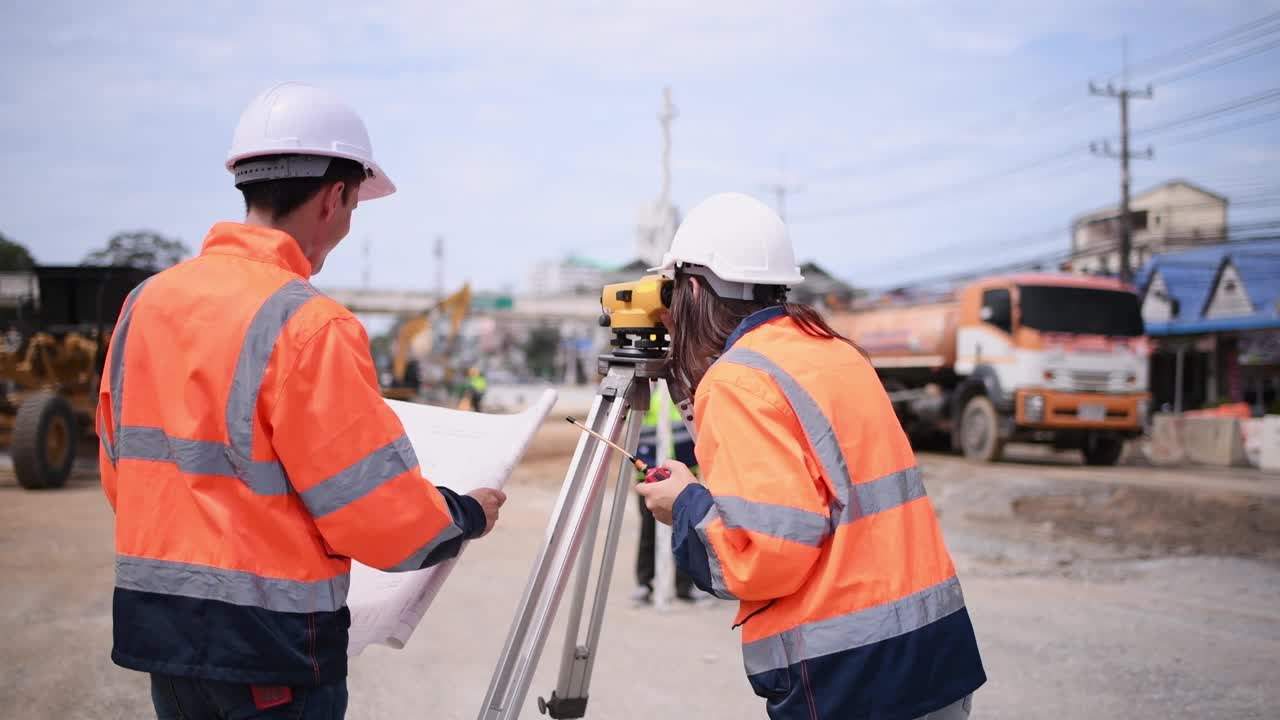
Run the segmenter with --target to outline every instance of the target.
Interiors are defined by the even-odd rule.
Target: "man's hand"
[[[477,500],[483,509],[486,521],[485,531],[479,537],[483,537],[491,531],[498,520],[500,507],[506,502],[506,494],[500,490],[485,488],[480,488],[469,493],[468,496]]]
[[[650,483],[642,483],[637,486],[637,492],[644,497],[648,508],[659,522],[670,525],[672,521],[673,507],[676,499],[687,486],[698,482],[687,466],[675,460],[666,460],[660,466],[671,471],[671,478]]]

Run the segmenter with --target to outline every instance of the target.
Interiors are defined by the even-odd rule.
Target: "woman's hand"
[[[668,479],[650,483],[642,483],[637,486],[637,492],[645,498],[646,505],[658,521],[668,525],[672,523],[673,506],[677,498],[686,487],[698,481],[686,465],[674,460],[666,460],[660,466],[670,471],[671,475]]]

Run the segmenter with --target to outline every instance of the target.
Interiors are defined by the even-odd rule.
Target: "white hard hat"
[[[677,268],[687,265],[702,266],[712,275],[697,268],[688,268],[690,272],[707,277],[718,295],[751,300],[754,285],[792,286],[803,282],[786,226],[773,210],[755,198],[741,193],[727,192],[711,196],[696,206],[680,225],[660,266],[649,269],[673,278]],[[716,278],[727,283],[716,283]]]
[[[359,200],[369,200],[393,194],[396,188],[373,158],[373,151],[365,125],[357,113],[338,97],[324,90],[304,83],[288,82],[276,85],[253,99],[240,117],[225,166],[237,176],[237,184],[250,177],[257,180],[323,176],[329,162],[315,158],[343,158],[361,163],[369,175],[360,187]],[[242,164],[240,169],[232,169],[238,161],[269,155],[296,155],[305,156],[276,162]]]

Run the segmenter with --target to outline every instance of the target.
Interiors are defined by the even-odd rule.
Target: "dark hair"
[[[246,211],[256,208],[270,212],[272,220],[278,220],[290,214],[317,194],[326,186],[339,182],[344,182],[343,202],[347,204],[367,175],[361,163],[343,158],[332,158],[323,177],[270,180],[247,183],[240,186],[245,201]],[[252,158],[254,162],[273,160],[285,156],[264,156]]]
[[[814,337],[842,341],[865,355],[855,343],[833,329],[814,308],[808,305],[786,302],[781,288],[772,300],[761,299],[768,295],[757,292],[755,300],[728,299],[717,296],[704,278],[680,273],[675,281],[670,311],[673,328],[670,354],[675,370],[687,379],[691,390],[695,389],[715,359],[723,352],[726,341],[744,319],[753,313],[770,306],[781,306],[787,316],[805,333]],[[692,287],[695,282],[701,287],[695,298]]]

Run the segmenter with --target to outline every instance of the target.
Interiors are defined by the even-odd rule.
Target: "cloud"
[[[636,210],[658,193],[660,135],[655,117],[663,85],[672,85],[680,114],[674,125],[674,194],[685,209],[710,192],[734,187],[766,196],[759,185],[787,174],[806,183],[790,202],[794,216],[826,207],[865,205],[999,170],[1074,144],[1115,132],[1114,103],[1086,97],[1084,81],[1118,65],[1117,35],[1127,27],[1150,52],[1197,38],[1205,27],[1227,27],[1261,13],[1255,3],[1147,2],[1123,7],[1097,0],[1069,3],[994,2],[962,5],[934,0],[843,2],[618,1],[421,3],[404,0],[377,3],[243,2],[195,6],[164,2],[74,3],[63,0],[17,7],[0,28],[0,162],[25,174],[0,200],[5,233],[34,244],[40,259],[75,260],[119,228],[152,226],[196,245],[210,223],[241,212],[222,162],[238,113],[253,95],[279,79],[303,79],[331,88],[359,108],[372,133],[375,151],[402,191],[358,210],[352,238],[371,237],[375,280],[410,287],[431,275],[424,242],[439,232],[448,238],[450,282],[468,277],[483,287],[521,280],[529,262],[574,251],[613,260],[629,260]],[[949,192],[904,210],[794,226],[800,252],[844,273],[951,236],[1012,235],[1068,215],[1073,198],[1114,192],[1114,168],[1100,160],[1093,172],[1042,172]],[[1158,100],[1134,112],[1156,121],[1241,92],[1253,80],[1234,79],[1158,90]],[[334,285],[359,282],[360,242],[342,245],[323,278]],[[1190,147],[1157,166],[1192,176],[1207,153]],[[817,169],[845,168],[838,181],[811,181]],[[1079,98],[1068,117],[1061,98]]]

